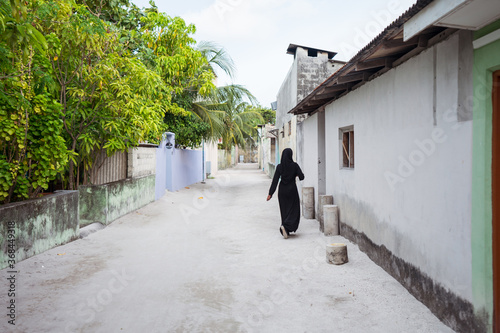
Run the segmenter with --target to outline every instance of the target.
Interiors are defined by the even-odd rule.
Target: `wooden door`
[[[500,70],[493,73],[493,91],[492,95],[493,105],[492,128],[492,211],[492,233],[493,265],[493,287],[494,295],[493,299],[494,313],[494,318],[493,322],[494,328],[494,332],[500,332]]]

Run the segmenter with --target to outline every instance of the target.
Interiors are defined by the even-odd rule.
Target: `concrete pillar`
[[[326,205],[333,205],[333,196],[331,195],[319,195],[318,214],[317,218],[320,224],[320,231],[324,233],[324,227],[323,210],[323,206]]]
[[[326,258],[327,262],[331,264],[340,265],[348,262],[347,247],[345,244],[341,243],[334,243],[332,244],[327,244],[326,247]]]
[[[330,236],[339,235],[338,211],[338,206],[336,205],[324,205],[323,208],[324,229],[324,233],[326,236]]]
[[[303,214],[304,218],[309,219],[314,219],[315,217],[315,212],[314,191],[314,187],[303,187],[302,190],[302,206]]]

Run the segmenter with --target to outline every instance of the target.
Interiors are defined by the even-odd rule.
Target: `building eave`
[[[423,30],[409,40],[404,41],[404,24],[434,0],[420,0],[398,18],[361,50],[341,68],[322,83],[291,110],[288,112],[296,115],[301,114],[313,114],[319,109],[379,76],[426,49],[444,35],[448,35],[456,30],[432,26]]]
[[[301,45],[293,44],[289,44],[289,45],[287,49],[287,54],[289,54],[294,55],[296,51],[297,47],[303,48],[305,49],[314,50],[328,54],[328,59],[332,59],[337,53],[332,51],[310,47],[305,46]]]

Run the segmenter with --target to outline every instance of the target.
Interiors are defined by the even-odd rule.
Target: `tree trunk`
[[[227,150],[226,148],[226,159],[227,167],[231,167],[231,149]]]
[[[69,163],[69,190],[74,190],[74,164],[73,160],[70,160]]]

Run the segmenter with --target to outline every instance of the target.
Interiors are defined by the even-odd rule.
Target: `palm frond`
[[[201,41],[197,46],[197,50],[200,51],[207,60],[213,72],[215,73],[215,67],[217,67],[227,74],[231,79],[234,77],[236,70],[233,60],[225,50],[225,49],[221,47],[215,43],[206,41]]]

